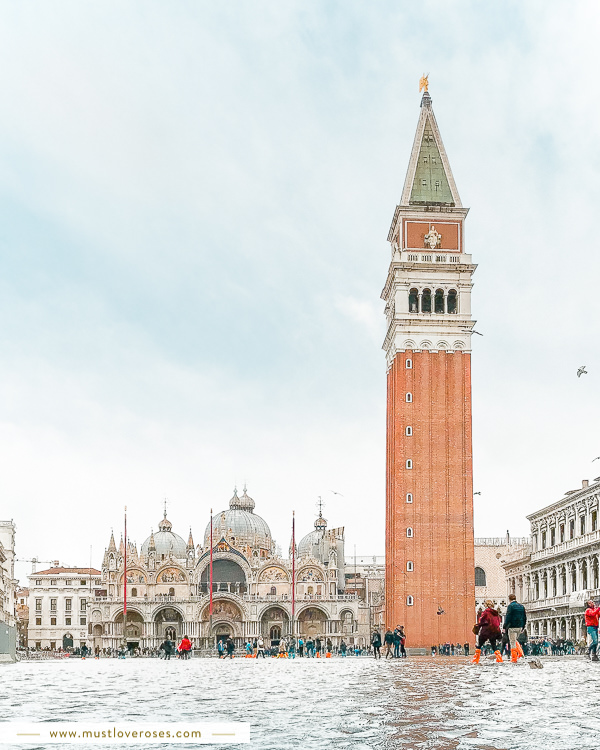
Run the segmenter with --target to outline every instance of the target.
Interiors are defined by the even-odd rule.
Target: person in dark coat
[[[227,657],[232,658],[233,658],[233,654],[235,649],[235,644],[232,638],[228,637],[226,641],[226,644]]]
[[[388,629],[385,634],[384,638],[384,642],[386,647],[386,660],[390,655],[393,659],[393,655],[392,651],[394,640],[392,631]]]
[[[511,662],[516,663],[518,658],[519,652],[517,644],[517,639],[525,627],[527,621],[527,617],[525,609],[522,604],[516,602],[516,595],[512,593],[509,596],[509,604],[506,611],[503,628],[510,644]]]
[[[169,660],[173,652],[173,648],[174,644],[168,639],[164,639],[166,640],[161,644],[160,649],[163,651],[165,660]]]
[[[373,647],[375,659],[381,658],[381,647],[382,643],[381,639],[381,635],[377,629],[373,633],[371,640],[371,643]]]
[[[491,600],[485,600],[486,609],[479,615],[477,623],[478,629],[478,643],[472,663],[479,663],[482,647],[488,640],[496,657],[496,662],[501,663],[503,660],[500,652],[497,647],[497,641],[501,639],[501,622],[499,614]]]
[[[393,656],[396,658],[400,658],[400,645],[401,637],[399,631],[399,625],[393,630],[393,641],[394,651]]]

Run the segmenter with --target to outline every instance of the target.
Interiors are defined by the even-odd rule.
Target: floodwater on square
[[[25,661],[0,667],[0,721],[76,721],[99,722],[239,721],[251,723],[251,744],[227,746],[257,750],[328,749],[371,750],[451,748],[461,750],[561,750],[598,748],[600,733],[600,663],[591,663],[583,657],[544,658],[544,669],[530,669],[527,663],[497,665],[491,661],[472,666],[466,658],[420,657],[387,661],[361,657],[322,659],[230,659],[199,658],[188,661],[151,659],[67,659],[35,662]],[[167,745],[141,744],[120,747],[156,748]]]

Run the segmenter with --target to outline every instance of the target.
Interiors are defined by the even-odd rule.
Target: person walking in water
[[[386,648],[386,652],[385,656],[386,660],[390,655],[393,659],[394,654],[392,652],[394,640],[392,631],[388,629],[386,632],[384,637],[384,641]]]
[[[264,641],[261,635],[258,639],[257,642],[257,659],[260,655],[263,659],[265,658],[264,647]]]
[[[477,647],[473,658],[472,663],[478,664],[480,659],[482,647],[487,642],[489,642],[496,657],[496,662],[502,663],[503,659],[497,647],[497,641],[501,639],[501,623],[499,614],[491,600],[484,601],[486,608],[478,617],[476,628],[478,637]]]
[[[407,658],[406,648],[405,650],[406,636],[403,624],[399,627],[400,643],[400,650],[401,658]]]
[[[515,593],[509,594],[509,604],[506,611],[503,628],[508,638],[512,663],[516,663],[519,655],[519,650],[517,642],[518,637],[526,625],[527,617],[525,609],[522,604],[517,602]]]
[[[588,653],[592,661],[599,661],[598,654],[598,637],[600,610],[600,606],[596,606],[592,600],[589,600],[586,604],[587,608],[585,612],[585,622],[587,629],[587,633],[590,637],[591,641],[588,649]]]
[[[381,659],[381,647],[382,643],[381,638],[381,633],[376,629],[373,633],[371,640],[371,643],[373,647],[375,659]]]
[[[187,635],[184,636],[178,647],[179,653],[182,659],[189,659],[191,654],[192,644]]]
[[[235,649],[235,644],[232,638],[229,636],[226,641],[226,650],[227,654],[226,659],[228,656],[231,660],[233,658],[233,654]]]

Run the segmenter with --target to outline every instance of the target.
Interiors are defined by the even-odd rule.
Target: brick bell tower
[[[406,625],[407,646],[428,648],[441,642],[472,642],[475,617],[471,409],[471,332],[473,325],[470,302],[474,265],[464,247],[464,224],[468,211],[461,203],[433,111],[431,98],[426,88],[422,99],[418,124],[400,204],[396,208],[388,237],[391,247],[391,262],[383,294],[388,325],[384,346],[387,362],[386,588],[386,626]]]

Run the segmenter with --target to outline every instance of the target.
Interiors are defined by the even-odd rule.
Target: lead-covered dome
[[[238,496],[236,489],[229,503],[229,510],[223,511],[213,516],[212,524],[213,528],[213,543],[217,543],[223,537],[230,539],[237,546],[248,546],[254,549],[263,549],[271,552],[273,544],[270,530],[266,522],[259,516],[253,512],[255,501],[247,495],[245,486],[242,496]],[[206,528],[204,538],[204,547],[210,546],[210,521]]]
[[[297,549],[297,557],[306,557],[311,556],[317,559],[321,558],[321,541],[324,537],[324,533],[327,527],[327,522],[320,513],[314,524],[315,529],[303,537],[299,543]]]
[[[148,555],[148,551],[155,550],[159,559],[164,555],[165,557],[171,554],[176,558],[181,559],[185,559],[187,550],[186,543],[182,537],[172,531],[172,523],[167,519],[165,510],[164,516],[159,525],[159,532],[153,533],[146,539],[141,548],[141,555]]]

